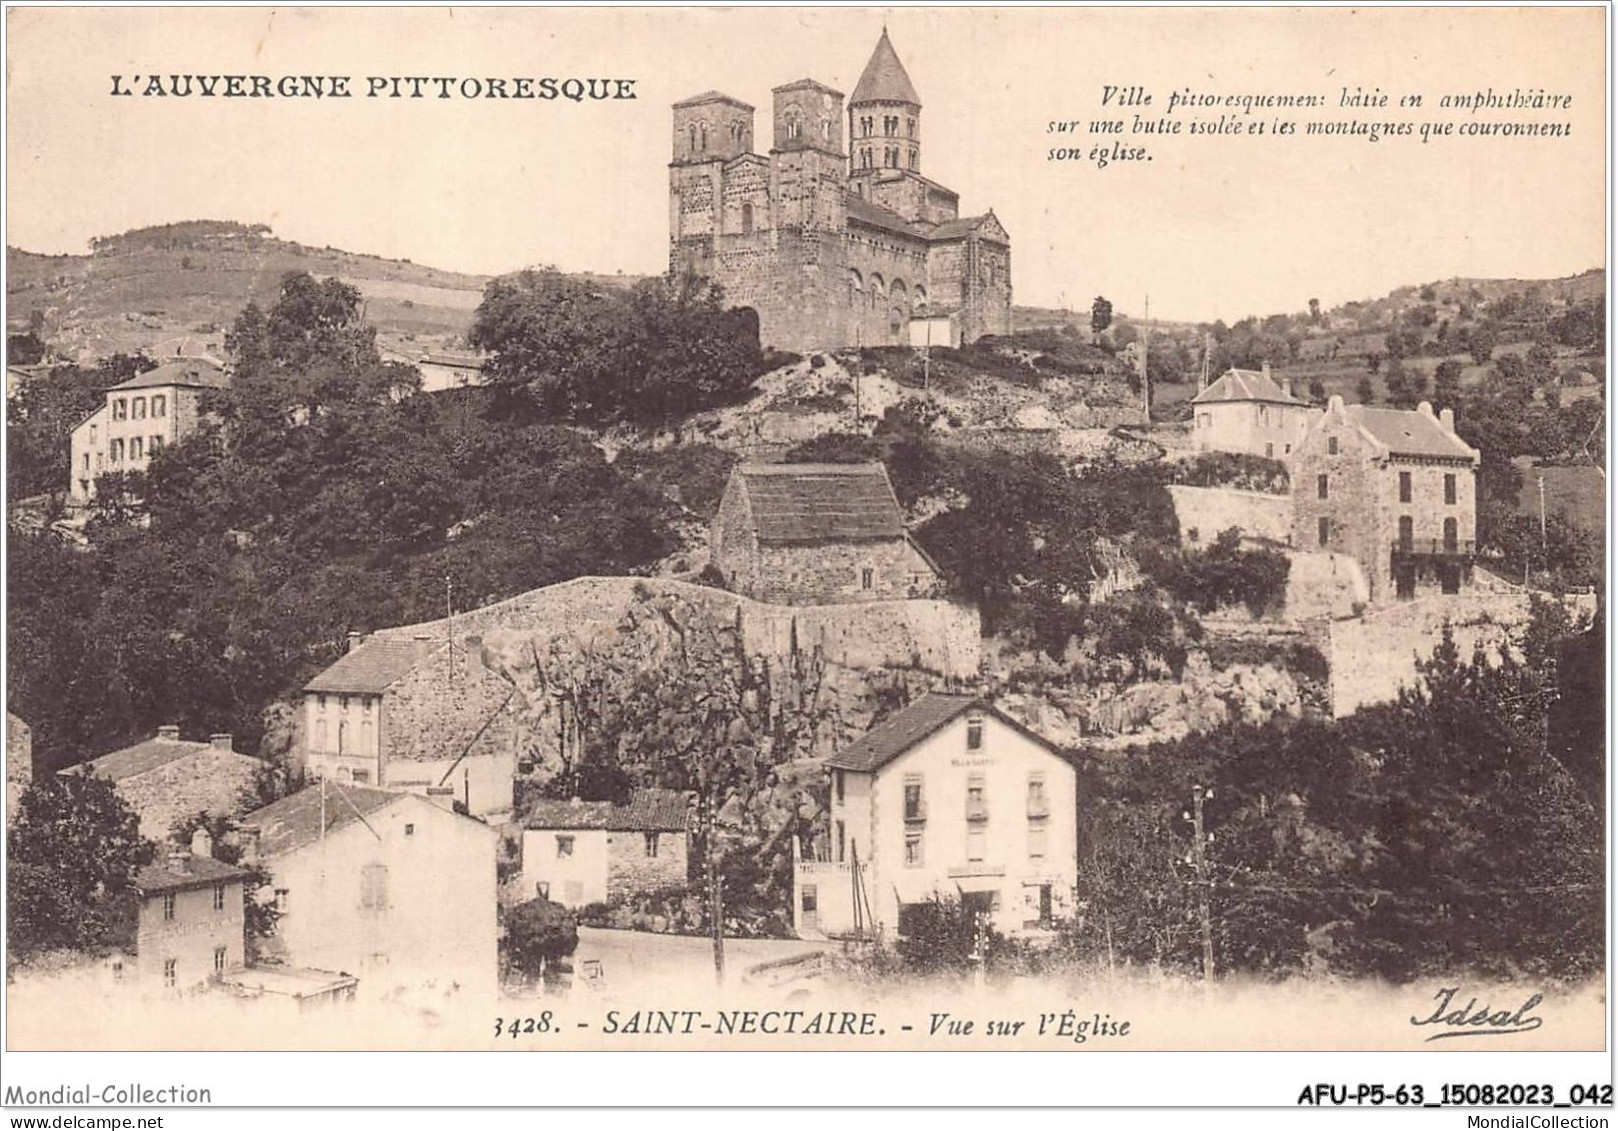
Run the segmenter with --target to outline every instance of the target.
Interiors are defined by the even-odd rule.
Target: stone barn
[[[711,531],[711,561],[730,590],[759,601],[784,605],[818,605],[942,596],[942,581],[937,567],[906,531],[900,507],[885,469],[880,463],[857,464],[740,464],[733,470]]]

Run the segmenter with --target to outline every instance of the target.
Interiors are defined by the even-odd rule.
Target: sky
[[[808,76],[850,93],[885,23],[922,99],[922,172],[960,192],[963,215],[992,209],[1011,234],[1015,302],[1083,308],[1102,293],[1121,311],[1187,321],[1242,317],[1378,296],[1395,287],[1457,276],[1552,278],[1604,265],[1604,11],[1600,9],[1148,9],[778,8],[727,9],[14,9],[7,13],[7,244],[36,252],[84,253],[92,236],[198,217],[268,224],[282,238],[487,275],[547,262],[566,270],[655,274],[667,266],[670,103],[715,87],[758,107],[755,136],[767,138],[772,87]],[[1342,87],[1388,92],[1396,107],[1376,115],[1430,121],[1441,93],[1542,88],[1572,96],[1566,111],[1495,114],[1501,119],[1569,122],[1568,138],[1434,139],[1147,136],[1152,162],[1050,162],[1050,146],[1098,142],[1048,134],[1050,121],[1161,116],[1169,93],[1317,93],[1337,102]],[[636,99],[598,102],[363,98],[368,76],[633,78]],[[113,97],[111,77],[155,74],[349,75],[360,96],[346,100]],[[1146,87],[1151,107],[1102,109],[1104,85]],[[1422,110],[1398,111],[1399,93],[1425,92]],[[1179,111],[1178,120],[1219,117],[1219,109]]]

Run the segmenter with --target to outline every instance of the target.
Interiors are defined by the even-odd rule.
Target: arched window
[[[742,230],[743,234],[752,234],[754,230],[754,216],[753,205],[750,203],[743,203],[741,213]]]
[[[701,150],[705,152],[708,147],[708,125],[704,122],[699,125],[699,146]]]
[[[909,167],[912,171],[916,171],[919,166],[918,155],[916,151],[912,150],[909,154]]]
[[[912,117],[907,119],[908,136],[912,138],[916,136],[916,119]]]
[[[697,152],[698,142],[698,132],[696,123],[689,124],[689,151],[693,153]]]
[[[831,137],[831,121],[825,117],[820,120],[820,132],[822,140],[829,141]]]

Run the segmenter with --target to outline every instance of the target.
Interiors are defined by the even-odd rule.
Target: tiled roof
[[[369,640],[347,653],[305,685],[304,691],[321,692],[377,694],[412,670],[437,650],[444,642],[440,640],[423,640],[379,637]]]
[[[825,763],[828,767],[864,772],[875,770],[902,754],[970,709],[983,705],[977,697],[934,692],[926,695],[889,717],[848,746],[832,754]]]
[[[963,238],[982,225],[988,214],[976,215],[943,222],[927,231],[927,238],[934,240],[945,240]]]
[[[745,489],[753,524],[759,543],[779,544],[893,539],[905,536],[900,508],[883,466],[879,463],[857,464],[742,464],[735,470]]]
[[[166,386],[177,386],[220,389],[228,387],[229,381],[223,371],[211,361],[194,358],[178,358],[161,363],[156,367],[114,386],[115,391]]]
[[[1424,412],[1355,405],[1346,408],[1349,418],[1377,443],[1394,455],[1456,459],[1475,459],[1479,453],[1453,433],[1446,430],[1436,418]]]
[[[1232,368],[1195,397],[1192,404],[1204,404],[1218,402],[1263,402],[1309,407],[1306,402],[1286,392],[1271,378],[1261,371]]]
[[[845,197],[849,219],[915,239],[928,238],[925,234],[914,229],[900,214],[855,193],[848,193]]]
[[[626,804],[619,805],[608,802],[586,802],[575,799],[540,801],[534,805],[525,823],[527,829],[562,829],[622,831],[684,831],[687,827],[689,804],[687,796],[679,791],[659,789],[634,790]]]
[[[240,882],[246,875],[245,871],[212,858],[190,854],[177,854],[173,857],[161,859],[139,870],[135,878],[135,886],[142,895],[149,895],[206,886],[221,882]]]
[[[740,100],[716,90],[710,90],[672,104],[675,108],[685,108],[712,102],[726,102],[747,110],[753,110],[754,107]]]
[[[851,105],[872,101],[883,101],[907,103],[920,106],[920,99],[884,28],[881,36],[856,86],[850,101]]]
[[[369,816],[410,795],[328,781],[319,782],[243,817],[241,827],[258,830],[258,853],[267,858],[278,856],[305,846],[355,821]]]
[[[839,98],[843,98],[843,93],[825,84],[808,77],[773,88],[772,93],[806,89],[821,91]]]
[[[65,772],[93,770],[95,776],[113,783],[149,772],[174,761],[213,749],[210,743],[152,738],[81,764],[70,767]]]

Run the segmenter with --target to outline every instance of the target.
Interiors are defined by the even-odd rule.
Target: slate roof
[[[224,372],[213,362],[195,358],[179,358],[166,361],[154,368],[114,386],[113,390],[127,390],[167,386],[222,389],[228,387],[229,381]]]
[[[1424,412],[1356,405],[1346,407],[1348,417],[1377,443],[1395,455],[1430,458],[1461,459],[1476,459],[1479,453],[1453,433],[1446,430],[1436,418]]]
[[[970,710],[977,710],[994,717],[1060,758],[1067,758],[1061,750],[978,696],[935,692],[930,692],[889,717],[848,746],[832,754],[825,762],[826,767],[860,772],[873,772],[895,759]]]
[[[323,809],[325,834],[329,834],[408,796],[412,795],[328,781],[323,785],[319,782],[243,817],[240,822],[243,828],[257,830],[259,855],[267,858],[279,856],[303,847],[321,838]]]
[[[442,640],[425,641],[384,637],[374,637],[347,653],[305,685],[304,691],[311,692],[378,694],[419,665],[443,644]]]
[[[1284,391],[1279,384],[1261,371],[1231,368],[1193,399],[1192,404],[1243,402],[1261,402],[1308,407],[1308,403]]]
[[[177,855],[173,857],[161,859],[139,870],[135,878],[135,887],[144,896],[208,886],[222,882],[241,882],[247,874],[244,870],[211,858],[189,854]]]
[[[525,823],[525,828],[537,830],[682,831],[687,829],[689,806],[688,796],[678,791],[659,789],[634,790],[626,804],[558,800],[540,801],[534,805]]]
[[[873,101],[900,102],[920,106],[921,101],[904,67],[891,43],[885,26],[880,38],[856,85],[850,101],[851,105]]]
[[[113,783],[149,772],[174,761],[213,749],[210,743],[160,738],[154,737],[84,763],[69,767],[62,772],[85,772],[90,769],[97,777]],[[234,754],[235,757],[247,759],[248,755]]]
[[[754,531],[761,544],[792,544],[897,539],[905,536],[901,512],[884,467],[879,463],[849,464],[742,464],[736,470],[746,493]]]
[[[982,214],[976,216],[964,217],[942,223],[930,229],[927,233],[927,238],[934,240],[945,240],[963,238],[982,225],[988,214]]]
[[[772,93],[783,92],[804,89],[817,90],[839,98],[843,98],[843,92],[811,78],[807,77],[773,88]]]
[[[717,101],[729,103],[749,111],[755,108],[749,104],[716,90],[710,90],[672,104],[674,108],[685,108]]]
[[[849,219],[915,239],[925,239],[930,237],[923,231],[918,231],[898,213],[851,191],[845,196],[847,212]]]

